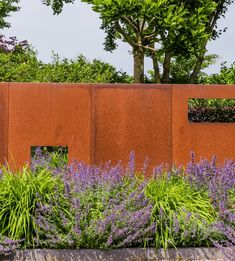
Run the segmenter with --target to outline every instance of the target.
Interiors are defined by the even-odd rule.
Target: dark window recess
[[[65,168],[68,162],[68,146],[31,146],[31,152],[30,150],[31,156],[31,168],[34,170],[42,168],[54,169],[58,169],[59,170]]]
[[[199,99],[193,98],[188,100],[188,120],[191,122],[221,122],[234,123],[235,121],[235,99]]]

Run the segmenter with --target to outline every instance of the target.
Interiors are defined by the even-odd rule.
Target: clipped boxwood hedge
[[[189,108],[188,113],[188,118],[190,122],[224,122],[231,123],[235,122],[235,106],[231,107],[203,107],[193,108]]]

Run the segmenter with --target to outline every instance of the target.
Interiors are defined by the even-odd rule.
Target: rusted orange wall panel
[[[4,164],[7,160],[7,153],[8,133],[8,83],[0,83],[0,164]]]
[[[136,151],[137,168],[141,168],[145,157],[149,157],[151,161],[151,166],[163,163],[187,163],[189,159],[189,152],[193,150],[200,157],[209,157],[215,153],[221,161],[227,158],[235,158],[235,123],[189,123],[188,118],[188,98],[235,98],[235,86],[228,85],[224,86],[158,85],[102,85],[76,84],[0,83],[0,163],[5,156],[12,166],[15,160],[15,167],[22,166],[23,162],[28,162],[30,158],[30,146],[44,145],[49,146],[56,146],[65,145],[69,146],[69,160],[77,159],[90,163],[100,163],[110,160],[114,163],[120,160],[127,162],[130,151]]]
[[[137,168],[141,168],[146,155],[151,159],[151,166],[165,162],[171,163],[171,85],[124,85],[96,85],[93,87],[94,117],[95,121],[94,124],[95,128],[94,145],[94,161],[98,163],[110,160],[114,163],[120,160],[127,162],[130,152],[133,151],[136,153]]]
[[[30,158],[30,147],[42,145],[49,146],[56,146],[67,145],[69,148],[69,156],[70,160],[75,158],[90,163],[90,135],[91,109],[90,98],[91,94],[89,85],[42,84],[18,83],[11,83],[9,87],[9,134],[8,157],[12,165],[14,159],[16,167],[21,166],[23,162],[28,162]]]
[[[212,155],[216,155],[221,162],[227,159],[235,158],[235,123],[193,123],[188,121],[188,99],[193,98],[235,98],[235,86],[229,85],[222,86],[222,85],[205,86],[195,85],[173,85],[172,90],[172,98],[173,102],[172,113],[172,140],[173,144],[172,153],[172,161],[174,162],[186,164],[190,159],[190,151],[195,151],[197,158],[202,157],[210,158]]]

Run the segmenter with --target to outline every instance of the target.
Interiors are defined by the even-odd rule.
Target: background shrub
[[[79,83],[132,83],[132,77],[121,71],[117,71],[114,67],[109,64],[96,59],[90,62],[82,55],[79,55],[75,60],[64,59],[60,59],[58,55],[53,54],[52,62],[47,64],[42,62],[37,58],[37,54],[29,44],[25,41],[20,42],[14,37],[9,38],[9,40],[6,39],[0,34],[0,81],[13,82],[56,82]]]

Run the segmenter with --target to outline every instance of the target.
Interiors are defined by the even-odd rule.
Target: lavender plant
[[[213,205],[217,212],[218,212],[219,218],[218,222],[215,223],[214,228],[217,232],[217,237],[213,238],[214,245],[219,247],[228,246],[235,247],[235,180],[235,164],[232,160],[228,160],[222,165],[218,165],[216,161],[216,157],[214,156],[211,161],[206,160],[202,158],[199,162],[195,162],[195,156],[192,152],[192,161],[188,164],[186,172],[188,176],[190,182],[198,187],[203,188],[207,191],[211,199]],[[235,251],[234,249],[232,255],[235,256]]]
[[[39,208],[36,218],[36,223],[38,224],[40,239],[38,244],[45,247],[52,246],[58,248],[76,248],[80,247],[91,248],[107,248],[114,247],[129,246],[134,244],[141,245],[148,236],[152,232],[155,225],[150,223],[151,206],[144,196],[143,189],[145,185],[145,181],[142,177],[134,175],[134,161],[133,154],[131,154],[131,160],[128,169],[122,167],[120,163],[113,167],[110,162],[99,167],[95,166],[89,166],[83,163],[75,163],[70,166],[67,173],[64,173],[63,179],[65,188],[64,195],[70,207],[70,213],[61,211],[54,201],[50,206],[43,206]]]
[[[155,224],[150,222],[152,207],[149,201],[144,195],[143,190],[145,184],[144,182],[139,184],[138,180],[133,179],[131,185],[129,182],[127,187],[123,182],[119,187],[119,192],[109,196],[106,200],[105,208],[98,219],[93,219],[85,230],[85,237],[90,244],[85,247],[100,248],[115,248],[135,246],[144,246],[145,243],[152,243],[155,228]]]
[[[31,165],[30,163],[31,170],[35,172],[42,169],[46,169],[50,170],[54,173],[62,173],[66,170],[68,161],[68,152],[67,147],[54,147],[36,146],[38,147],[33,147],[31,151]]]
[[[11,240],[10,238],[6,237],[0,235],[0,258],[1,260],[1,256],[4,255],[4,256],[9,255],[13,253],[14,253],[14,251],[20,247],[20,243],[22,243],[18,240]]]

